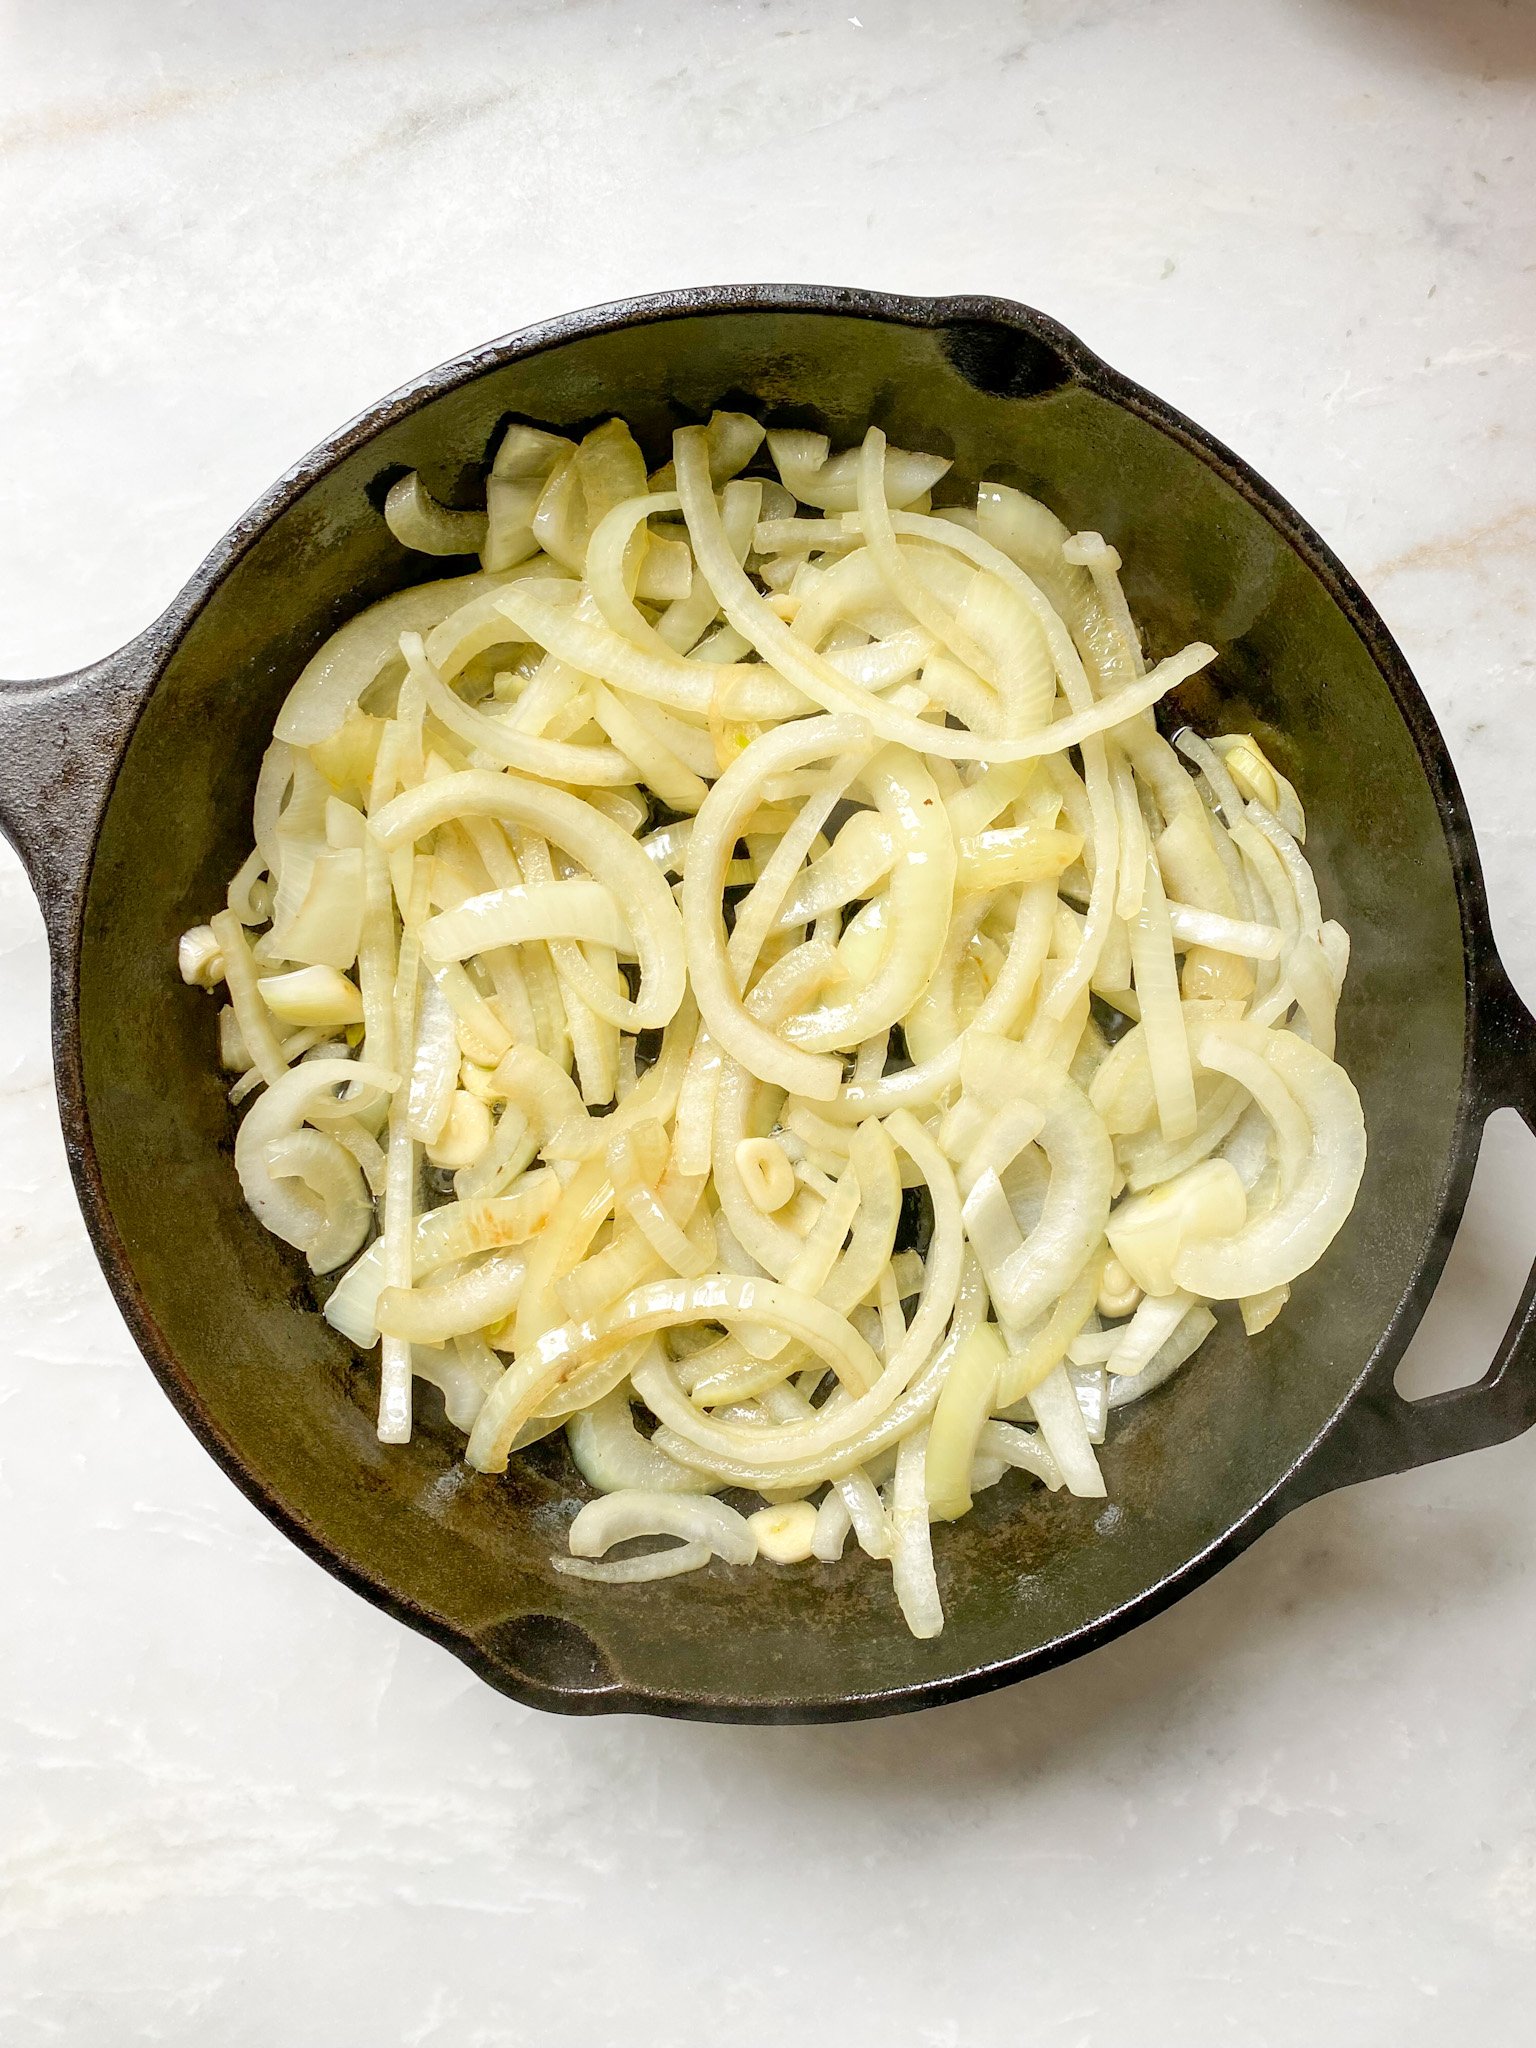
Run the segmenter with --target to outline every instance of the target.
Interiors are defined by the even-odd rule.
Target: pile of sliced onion
[[[1003,484],[961,492],[944,459],[891,447],[876,427],[856,447],[718,412],[654,470],[618,419],[579,438],[515,424],[490,454],[484,506],[447,506],[419,473],[393,484],[382,512],[399,547],[480,569],[410,586],[343,624],[293,681],[255,790],[252,849],[219,912],[180,940],[182,978],[223,998],[217,1040],[242,1117],[234,1164],[252,1212],[331,1283],[323,1312],[345,1341],[376,1356],[380,1438],[401,1442],[436,1400],[477,1470],[498,1472],[531,1441],[562,1429],[584,1490],[558,1570],[618,1586],[694,1572],[827,1566],[853,1544],[889,1564],[898,1607],[919,1637],[943,1628],[943,1524],[1008,1475],[1097,1498],[1112,1414],[1180,1371],[1216,1327],[1262,1332],[1349,1217],[1366,1160],[1360,1101],[1334,1054],[1349,939],[1318,900],[1299,795],[1254,733],[1160,735],[1155,708],[1214,656],[1202,643],[1148,658],[1120,588],[1116,549]],[[717,1497],[734,1487],[763,1501],[747,1513]]]

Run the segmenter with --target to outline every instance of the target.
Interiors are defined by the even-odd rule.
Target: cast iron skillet
[[[187,1422],[244,1492],[310,1556],[522,1702],[566,1712],[636,1711],[732,1721],[841,1719],[912,1709],[1005,1684],[1091,1648],[1169,1604],[1309,1496],[1512,1437],[1536,1419],[1536,1270],[1488,1373],[1474,1386],[1409,1406],[1393,1391],[1393,1371],[1434,1287],[1463,1208],[1485,1118],[1510,1104],[1536,1129],[1536,1027],[1496,959],[1475,847],[1449,758],[1423,698],[1383,623],[1319,537],[1237,458],[1039,313],[996,299],[918,300],[844,289],[765,286],[679,291],[574,314],[485,346],[396,393],[303,459],[222,541],[163,617],[128,647],[71,677],[0,688],[0,817],[39,892],[51,941],[57,1085],[71,1167],[100,1262],[147,1360]],[[474,499],[490,443],[511,416],[574,429],[620,413],[660,461],[673,428],[721,403],[851,440],[873,418],[898,442],[954,455],[958,475],[1016,482],[1117,543],[1156,654],[1202,636],[1221,658],[1167,713],[1206,728],[1250,722],[1303,792],[1323,900],[1355,937],[1340,1051],[1364,1098],[1372,1156],[1353,1219],[1278,1323],[1250,1344],[1226,1317],[1194,1369],[1119,1417],[1104,1454],[1110,1505],[1064,1500],[1005,1482],[935,1544],[948,1625],[936,1642],[914,1643],[896,1616],[887,1574],[851,1556],[837,1566],[706,1573],[631,1589],[587,1586],[551,1572],[574,1479],[560,1449],[542,1445],[503,1480],[466,1472],[434,1390],[418,1389],[415,1440],[383,1450],[373,1436],[374,1376],[317,1315],[300,1264],[245,1211],[229,1161],[232,1119],[214,1060],[212,1004],[175,978],[175,936],[215,907],[248,844],[251,787],[279,700],[311,649],[360,605],[441,567],[400,551],[377,513],[387,484],[413,466],[450,502]]]

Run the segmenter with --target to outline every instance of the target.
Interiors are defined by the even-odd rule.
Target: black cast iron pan
[[[474,351],[392,396],[303,459],[223,540],[162,618],[116,655],[66,678],[0,687],[0,817],[39,892],[52,945],[54,1046],[64,1134],[86,1221],[108,1279],[149,1364],[186,1420],[233,1479],[292,1539],[359,1592],[444,1645],[515,1699],[566,1712],[637,1711],[740,1722],[853,1718],[947,1701],[1034,1673],[1107,1640],[1197,1584],[1298,1503],[1330,1488],[1501,1441],[1536,1421],[1536,1272],[1488,1372],[1476,1385],[1410,1406],[1393,1391],[1393,1370],[1433,1291],[1463,1207],[1485,1118],[1511,1104],[1536,1128],[1536,1028],[1496,958],[1473,838],[1442,737],[1384,624],[1318,536],[1238,459],[1040,314],[998,299],[921,300],[829,288],[765,286],[682,291],[576,313]],[[397,548],[377,511],[388,482],[413,467],[449,502],[472,502],[495,434],[511,416],[568,428],[620,413],[660,461],[672,428],[719,403],[850,440],[873,418],[898,442],[954,455],[957,476],[1016,482],[1117,543],[1154,653],[1205,637],[1221,658],[1168,712],[1205,728],[1251,724],[1304,794],[1323,901],[1355,938],[1340,1051],[1364,1099],[1372,1157],[1352,1221],[1277,1324],[1252,1343],[1225,1320],[1193,1369],[1121,1415],[1104,1454],[1110,1504],[1066,1501],[1005,1481],[935,1544],[948,1625],[935,1642],[906,1636],[884,1574],[863,1564],[708,1572],[630,1589],[583,1585],[550,1570],[574,1476],[553,1440],[498,1480],[466,1472],[433,1390],[419,1389],[415,1440],[387,1450],[374,1441],[374,1376],[316,1314],[301,1267],[243,1208],[229,1159],[232,1119],[213,1055],[213,1007],[175,978],[175,937],[217,905],[248,844],[251,788],[279,701],[307,655],[344,617],[431,567]]]

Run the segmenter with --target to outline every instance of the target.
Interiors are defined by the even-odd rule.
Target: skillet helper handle
[[[100,816],[129,736],[153,680],[151,634],[146,634],[103,660],[54,679],[0,683],[0,830],[18,852],[52,931],[66,923],[83,887]]]
[[[1303,1469],[1287,1506],[1359,1480],[1396,1473],[1510,1440],[1536,1424],[1536,1268],[1534,1264],[1488,1371],[1475,1383],[1410,1402],[1398,1394],[1392,1382],[1396,1353],[1381,1385],[1366,1387],[1349,1406],[1338,1427]],[[1514,989],[1490,944],[1473,980],[1470,1022],[1473,1049],[1469,1081],[1479,1134],[1494,1111],[1511,1106],[1536,1136],[1536,1020]]]

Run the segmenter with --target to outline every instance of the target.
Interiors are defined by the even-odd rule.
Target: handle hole
[[[1394,1387],[1405,1400],[1416,1401],[1473,1384],[1486,1375],[1527,1280],[1536,1246],[1536,1140],[1513,1108],[1500,1108],[1486,1123],[1468,1202],[1444,1270],[1428,1310],[1397,1369]]]

